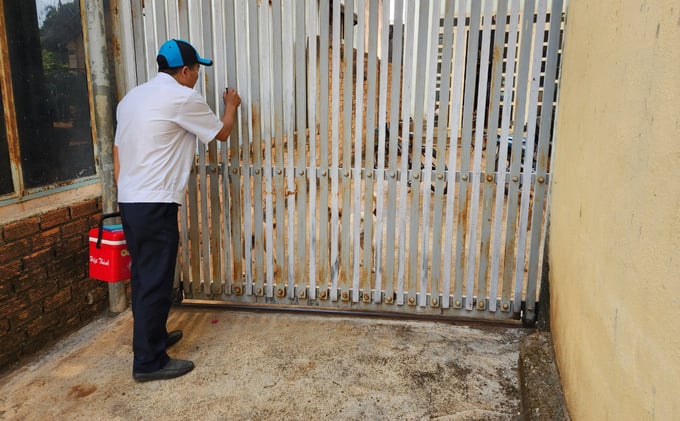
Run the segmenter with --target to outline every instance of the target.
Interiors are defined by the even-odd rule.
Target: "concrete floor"
[[[173,357],[194,360],[195,370],[179,379],[136,384],[131,377],[131,344],[132,316],[130,311],[98,320],[67,338],[53,348],[0,379],[0,419],[5,420],[289,420],[510,420],[518,416],[520,401],[517,370],[520,340],[529,333],[525,329],[498,327],[470,327],[430,321],[416,321],[263,311],[257,312],[181,306],[171,311],[168,327],[184,329],[184,338],[168,352]]]

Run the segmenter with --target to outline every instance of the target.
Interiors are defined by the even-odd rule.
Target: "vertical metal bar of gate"
[[[208,144],[206,176],[206,183],[204,193],[209,203],[204,213],[208,215],[207,221],[210,227],[205,226],[203,231],[208,233],[208,252],[203,259],[208,263],[211,283],[205,287],[211,294],[221,294],[221,278],[222,274],[221,265],[221,255],[219,251],[221,244],[221,210],[219,174],[218,145],[217,140]],[[210,0],[203,0],[202,7],[201,22],[203,46],[203,50],[213,56],[215,40],[212,36],[215,30],[213,17],[215,14]],[[218,71],[216,65],[204,69],[204,82],[206,99],[215,110],[219,109],[219,102],[217,98],[217,92],[221,90],[217,87]]]
[[[403,77],[401,66],[392,66],[390,116],[390,137],[385,140],[389,142],[388,175],[387,212],[384,269],[385,267],[385,290],[386,304],[390,305],[394,304],[395,285],[397,280],[394,268],[399,264],[395,261],[395,251],[397,247],[397,196],[398,154],[399,142],[398,135],[400,127],[399,121],[400,113],[399,106],[400,101],[396,101],[395,98],[401,98],[401,81]],[[401,0],[395,0],[394,5],[395,14],[394,21],[394,34],[392,52],[392,57],[402,57],[403,33],[404,26],[403,15],[404,5]],[[397,302],[404,303],[399,293],[403,288],[398,289]],[[379,215],[384,211],[378,208]]]
[[[188,215],[187,219],[188,225],[183,225],[189,233],[189,238],[188,243],[183,243],[183,247],[189,254],[189,258],[186,262],[191,275],[190,279],[194,282],[184,282],[185,292],[191,294],[200,292],[201,286],[201,265],[200,234],[198,204],[198,192],[199,186],[197,172],[197,168],[192,165],[189,182],[186,211]],[[180,8],[175,15],[177,19],[176,24],[168,25],[180,34],[187,34],[189,30],[189,12],[187,8]],[[152,45],[156,45],[163,41],[159,41]],[[148,9],[144,14],[149,14]]]
[[[484,130],[486,119],[486,108],[488,69],[485,59],[489,57],[489,48],[493,9],[491,0],[486,0],[482,19],[482,30],[481,55],[479,63],[475,121],[473,122],[474,128],[473,136],[474,146],[471,180],[470,202],[468,244],[466,276],[466,295],[470,298],[481,291],[475,291],[475,283],[477,255],[478,246],[477,241],[480,181]],[[474,300],[468,299],[465,306],[466,310],[472,310]],[[480,299],[478,303],[480,309],[484,309],[484,300]]]
[[[342,152],[341,175],[342,218],[340,224],[340,252],[339,285],[342,302],[348,302],[350,298],[349,284],[351,273],[350,246],[351,216],[351,184],[352,138],[352,107],[354,68],[353,46],[354,42],[353,25],[348,24],[353,21],[354,10],[353,2],[344,2],[344,36],[343,55],[344,59],[343,98]]]
[[[355,75],[355,93],[354,134],[354,166],[351,172],[353,181],[352,190],[353,195],[352,202],[352,223],[351,227],[352,233],[352,287],[351,294],[353,302],[359,302],[359,285],[361,253],[361,238],[360,234],[362,227],[361,222],[362,156],[363,125],[364,83],[364,57],[365,35],[365,16],[363,12],[365,8],[364,0],[357,0],[357,10],[359,11],[357,21],[357,34],[355,44],[356,54]]]
[[[308,275],[309,283],[308,287],[310,298],[316,296],[317,278],[317,180],[319,176],[315,170],[317,165],[317,117],[316,113],[317,105],[317,49],[317,3],[308,1],[306,16],[306,35],[308,52],[307,85],[307,98],[308,130],[309,160],[306,172],[308,181],[309,199],[307,204],[309,213],[309,270]],[[306,298],[306,290],[303,283],[298,294],[298,298]]]
[[[271,25],[271,11],[269,7],[259,7],[261,19],[259,20],[264,23],[260,25],[261,37],[261,48],[263,52],[261,56],[262,65],[261,96],[262,112],[260,113],[261,137],[263,144],[264,161],[262,171],[264,176],[265,214],[265,268],[257,284],[255,294],[257,296],[265,296],[265,291],[272,291],[274,282],[274,225],[273,170],[271,118],[272,112],[272,105],[271,84],[272,76],[270,71],[272,51],[268,47],[271,43],[270,29]],[[264,280],[265,286],[261,285]]]
[[[433,143],[436,84],[438,42],[440,11],[440,2],[433,2],[432,7],[428,14],[428,32],[426,32],[428,41],[427,55],[427,70],[424,111],[424,116],[426,120],[426,126],[424,158],[423,170],[419,177],[422,181],[422,208],[421,212],[422,224],[422,232],[420,246],[419,286],[418,305],[424,307],[431,305],[436,307],[436,302],[428,301],[428,280],[430,260],[430,212],[431,185],[433,162],[433,153],[434,147]],[[436,299],[436,290],[432,290],[432,297]]]
[[[220,246],[221,250],[220,257],[222,264],[219,274],[220,283],[219,286],[219,292],[225,295],[231,293],[231,276],[229,269],[233,264],[231,250],[231,235],[230,231],[227,227],[231,226],[230,216],[231,200],[229,196],[229,157],[228,153],[229,149],[227,142],[220,145],[219,152],[218,182],[217,183],[220,187],[220,194],[222,214],[217,217],[215,223],[220,229],[222,242]],[[215,57],[217,51],[224,52],[228,50],[226,38],[228,21],[225,15],[226,8],[221,9],[213,8],[215,19],[215,31],[222,36],[215,37],[213,53]],[[216,110],[221,110],[223,106],[222,92],[221,87],[227,88],[231,71],[226,68],[218,65],[216,70],[218,74],[216,81],[218,87],[215,91],[216,101]],[[220,86],[223,82],[227,86]]]
[[[553,110],[556,92],[557,62],[561,28],[561,20],[562,0],[553,0],[551,9],[544,81],[545,85],[542,98],[540,126],[540,132],[536,162],[536,183],[534,187],[533,207],[531,223],[531,244],[528,267],[527,288],[525,297],[526,305],[524,317],[529,320],[533,319],[535,312],[535,305],[537,298],[537,280],[540,262],[538,262],[540,247],[539,240],[542,235],[545,201],[547,193],[547,174],[549,154],[549,142],[552,137]],[[532,159],[527,155],[526,160]]]
[[[253,260],[252,256],[253,246],[253,237],[252,200],[251,187],[252,183],[250,169],[252,150],[251,142],[253,130],[251,125],[254,109],[249,105],[253,100],[251,86],[247,77],[252,71],[249,60],[250,56],[248,48],[250,39],[255,36],[252,32],[257,30],[249,24],[249,4],[244,1],[236,1],[234,11],[236,33],[246,39],[238,39],[236,43],[236,70],[237,88],[245,101],[246,106],[240,108],[241,121],[240,128],[243,135],[243,140],[240,145],[242,163],[237,166],[240,167],[243,208],[238,210],[242,215],[243,237],[243,253],[245,292],[240,285],[234,290],[238,296],[251,291],[253,282]]]
[[[329,120],[329,100],[323,100],[330,98],[329,83],[329,56],[328,52],[330,47],[329,40],[330,35],[328,22],[330,18],[329,9],[329,0],[320,3],[319,18],[320,27],[319,50],[320,114],[319,115],[320,171],[319,183],[320,187],[319,212],[319,264],[318,268],[319,292],[319,298],[323,300],[328,299],[328,290],[327,286],[331,276],[330,267],[329,206],[328,176],[329,168],[329,133],[330,129]],[[312,288],[309,295],[312,300],[317,299],[316,289]]]
[[[440,115],[436,135],[436,156],[438,157],[434,174],[435,180],[434,210],[433,214],[432,265],[431,291],[432,305],[448,308],[448,280],[444,279],[442,268],[442,239],[445,237],[441,228],[444,224],[443,220],[444,188],[448,188],[444,179],[446,175],[447,128],[449,123],[448,110],[443,110],[444,115]],[[450,1],[445,4],[445,15],[443,23],[441,74],[440,79],[440,104],[450,104],[450,96],[453,50],[453,37],[455,6],[455,2]],[[457,142],[452,139],[453,146],[457,149]]]
[[[380,47],[382,54],[382,59],[380,64],[379,89],[383,94],[379,96],[378,103],[378,126],[377,131],[378,135],[377,144],[377,162],[375,174],[376,192],[375,212],[376,210],[374,261],[375,259],[375,281],[373,295],[373,302],[377,304],[382,301],[383,279],[383,272],[382,268],[383,256],[383,241],[384,225],[383,216],[385,176],[385,126],[387,106],[387,95],[384,94],[388,92],[388,64],[385,55],[388,50],[389,12],[389,2],[383,0],[382,4],[380,25],[381,29],[380,36]],[[367,130],[367,136],[371,136],[371,132]]]
[[[243,255],[241,223],[241,188],[240,145],[242,137],[241,119],[237,116],[229,140],[229,161],[223,161],[223,176],[228,179],[228,190],[224,190],[223,195],[230,198],[230,207],[226,207],[225,200],[225,213],[229,211],[229,221],[232,225],[225,225],[224,230],[230,232],[229,238],[231,239],[231,271],[227,270],[227,276],[225,282],[225,294],[237,294],[241,285],[243,265]],[[236,50],[238,30],[236,24],[236,13],[234,0],[226,0],[225,15],[226,37],[226,52],[227,82],[230,87],[238,87],[236,59],[238,55]],[[222,181],[225,185],[227,181]],[[239,114],[243,113],[242,109]]]
[[[210,269],[210,237],[208,209],[209,207],[209,195],[207,165],[206,148],[204,144],[197,142],[198,158],[197,185],[196,198],[200,211],[197,226],[200,237],[199,245],[200,243],[198,261],[191,263],[194,265],[199,265],[201,269],[202,292],[207,296],[211,296],[211,291],[212,275]],[[199,50],[203,51],[203,17],[201,0],[194,0],[197,2],[188,8],[188,28],[189,38]],[[205,93],[207,87],[203,80],[199,78],[195,89]],[[166,38],[161,36],[158,40]]]
[[[518,84],[515,91],[518,99],[515,109],[516,113],[510,161],[510,172],[511,182],[508,187],[507,200],[506,234],[504,252],[503,288],[501,306],[505,308],[511,305],[510,296],[512,292],[512,272],[514,265],[514,254],[516,233],[517,203],[517,194],[520,176],[519,172],[522,146],[523,128],[523,123],[525,115],[528,67],[531,56],[530,42],[533,37],[534,0],[527,0],[524,5],[524,12],[522,18],[521,41],[518,68]],[[514,306],[521,305],[515,301]],[[537,17],[540,21],[540,12]],[[523,180],[525,184],[529,180]]]
[[[295,73],[295,114],[296,120],[295,141],[297,145],[297,162],[295,170],[295,194],[297,199],[296,220],[297,229],[296,236],[297,253],[296,254],[298,262],[295,266],[295,284],[304,284],[306,277],[306,263],[307,225],[306,208],[307,204],[306,165],[306,154],[307,138],[305,129],[307,115],[306,92],[305,57],[306,34],[305,27],[305,2],[295,1],[295,32],[294,56],[296,65],[294,69]],[[295,295],[294,285],[290,285],[287,295],[288,299],[293,299]],[[289,149],[289,153],[294,152]]]
[[[413,106],[413,142],[409,146],[414,151],[410,154],[411,162],[411,172],[406,177],[411,183],[410,208],[404,205],[404,211],[408,221],[408,250],[414,251],[418,250],[421,225],[418,217],[420,206],[421,172],[419,171],[422,157],[419,152],[422,146],[424,111],[425,77],[415,77],[415,73],[419,66],[426,62],[427,52],[427,34],[429,11],[429,2],[422,2],[417,5],[417,12],[414,17],[414,25],[418,24],[418,32],[413,27],[414,46],[417,52],[412,58],[412,70],[415,82],[414,92],[412,96]],[[418,252],[412,252],[404,262],[408,294],[407,301],[409,305],[415,305],[418,298]]]
[[[366,70],[368,82],[366,102],[365,153],[366,157],[365,164],[365,194],[363,208],[364,221],[363,228],[364,235],[363,244],[363,266],[360,276],[363,302],[370,302],[372,297],[371,291],[374,269],[373,263],[375,259],[374,253],[378,252],[373,249],[374,239],[373,213],[374,199],[374,179],[375,157],[373,145],[375,141],[376,94],[377,84],[376,76],[379,21],[379,1],[370,1],[368,16],[368,57]],[[378,296],[373,294],[374,302]]]
[[[287,189],[286,193],[287,201],[287,250],[288,254],[287,265],[287,283],[278,288],[276,294],[277,298],[290,297],[286,292],[286,288],[289,295],[293,292],[296,279],[295,222],[296,189],[295,160],[295,127],[293,120],[295,111],[294,80],[294,71],[293,60],[288,59],[283,61],[282,72],[283,81],[284,131],[286,140],[285,144],[287,157],[286,176]],[[286,7],[282,7],[282,51],[292,52],[294,47],[293,36],[294,32],[293,21],[293,7],[286,3]]]
[[[548,15],[547,1],[538,3],[535,30],[533,41],[531,65],[530,71],[531,77],[529,87],[527,110],[527,121],[535,122],[538,111],[538,100],[541,88],[542,63],[545,27]],[[520,197],[518,229],[527,229],[528,223],[529,202],[531,198],[531,190],[534,186],[536,180],[532,179],[533,167],[533,158],[535,150],[536,124],[527,127],[527,142],[525,155],[521,163],[521,178],[523,182],[519,188]],[[524,283],[525,252],[527,235],[519,235],[517,241],[518,245],[516,258],[514,283],[515,287],[514,302],[515,311],[519,311],[521,304],[521,287]]]
[[[286,199],[285,180],[283,176],[283,171],[285,167],[284,153],[283,78],[273,77],[273,110],[275,149],[275,167],[276,211],[275,216],[277,221],[276,228],[276,267],[280,269],[279,283],[288,278],[285,250],[285,230],[286,224],[285,209]],[[273,57],[273,69],[283,69],[283,47],[281,43],[283,38],[282,17],[282,0],[272,0],[272,42],[271,49]],[[274,287],[273,282],[267,285],[266,297],[272,298],[274,293]]]
[[[520,0],[513,0],[511,7],[508,37],[506,67],[504,87],[502,98],[502,111],[499,148],[496,157],[497,162],[504,163],[507,159],[507,149],[512,101],[513,88],[515,84],[515,73],[509,70],[516,67],[516,51],[519,26]],[[504,192],[506,188],[506,171],[497,171],[496,194],[494,209],[494,229],[493,242],[491,248],[491,256],[490,295],[489,311],[497,311],[497,306],[498,288],[501,239],[504,204]],[[509,303],[501,303],[501,311],[510,311]]]
[[[483,191],[482,208],[482,224],[480,244],[479,269],[477,275],[479,280],[477,308],[482,310],[488,307],[490,311],[495,311],[496,307],[495,295],[490,293],[487,296],[487,277],[489,270],[488,264],[489,262],[492,221],[491,217],[493,200],[493,194],[499,192],[493,187],[496,157],[496,147],[490,147],[497,138],[497,127],[501,104],[501,85],[503,66],[503,54],[506,30],[507,0],[499,0],[497,7],[497,16],[493,32],[492,67],[490,88],[490,111],[488,129],[484,136],[483,142],[486,147],[485,167],[484,168],[485,176],[481,179]],[[498,224],[500,220],[494,220],[493,224]],[[488,303],[484,298],[488,296]]]
[[[443,250],[445,254],[443,274],[444,282],[443,290],[447,296],[450,294],[452,261],[454,223],[460,218],[458,210],[460,206],[453,207],[456,196],[456,174],[458,170],[458,154],[459,130],[461,119],[461,109],[463,93],[466,53],[465,45],[466,41],[466,23],[464,18],[466,14],[466,6],[464,1],[459,0],[455,36],[455,58],[453,67],[452,102],[450,107],[449,126],[449,136],[451,143],[448,165],[449,169],[447,178],[447,182],[449,187],[446,204],[445,229],[446,233]],[[462,300],[460,288],[454,278],[454,289],[452,299],[454,308],[460,308]],[[456,238],[454,262],[457,258],[460,240]],[[450,307],[449,298],[443,301],[442,307],[446,309]],[[461,171],[461,180],[463,175]]]
[[[472,2],[467,49],[469,54],[465,71],[465,81],[463,105],[463,124],[461,153],[460,182],[458,197],[458,207],[455,272],[454,307],[459,308],[464,307],[469,310],[471,309],[471,300],[474,293],[468,289],[463,289],[466,270],[473,269],[464,265],[468,245],[467,238],[467,225],[469,214],[468,208],[469,204],[468,194],[470,171],[470,153],[473,135],[472,131],[473,121],[474,94],[477,86],[475,76],[478,57],[479,30],[481,14],[481,2]],[[463,301],[463,293],[466,297]]]
[[[250,65],[250,72],[256,76],[250,79],[250,107],[251,113],[249,121],[251,125],[252,135],[252,169],[251,174],[253,185],[253,200],[252,204],[253,220],[253,247],[255,255],[253,264],[254,268],[252,283],[248,282],[246,286],[246,295],[259,294],[263,291],[265,277],[264,264],[264,233],[262,221],[264,220],[263,187],[263,173],[262,120],[261,83],[268,78],[260,64],[260,39],[259,35],[260,25],[259,12],[262,6],[261,2],[250,0],[248,4],[249,51]],[[244,211],[249,212],[250,210],[247,206]]]
[[[340,140],[339,133],[340,85],[340,19],[341,15],[340,0],[333,0],[332,33],[332,92],[331,96],[332,102],[331,129],[332,136],[331,141],[331,168],[330,172],[331,180],[331,227],[330,250],[331,280],[331,286],[330,297],[332,302],[336,302],[338,297],[339,275],[339,238],[338,225],[339,221],[338,208],[339,182],[339,150],[338,145]]]
[[[401,148],[402,152],[399,170],[400,178],[398,204],[398,253],[397,294],[396,305],[404,305],[405,289],[409,287],[406,278],[406,230],[408,222],[407,217],[407,189],[409,178],[408,162],[409,152],[411,146],[409,116],[411,108],[412,92],[412,78],[414,63],[413,57],[409,55],[414,51],[414,38],[415,6],[414,2],[407,2],[405,44],[404,53],[402,61],[404,66],[402,87],[401,127]],[[409,291],[413,294],[410,298],[415,302],[414,291]]]

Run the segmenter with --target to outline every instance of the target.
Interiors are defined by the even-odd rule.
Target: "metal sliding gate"
[[[383,1],[251,0],[147,0],[143,2],[118,2],[120,58],[127,66],[126,87],[146,81],[156,73],[155,54],[164,39],[175,37],[187,39],[216,63],[204,71],[197,87],[220,116],[223,109],[221,97],[225,85],[238,88],[243,100],[236,128],[227,143],[211,142],[208,147],[199,146],[188,189],[187,206],[181,207],[181,243],[176,281],[185,298],[232,303],[429,314],[480,319],[532,319],[535,313],[548,209],[551,145],[564,17],[562,0]]]

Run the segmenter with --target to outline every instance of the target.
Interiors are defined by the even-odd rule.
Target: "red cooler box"
[[[124,235],[122,225],[103,225],[103,221],[108,218],[118,217],[119,213],[103,215],[97,228],[92,228],[89,232],[89,273],[91,278],[107,282],[116,282],[128,279],[130,278],[130,263],[131,261]]]

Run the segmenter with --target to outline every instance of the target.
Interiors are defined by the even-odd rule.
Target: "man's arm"
[[[116,184],[118,183],[118,179],[120,168],[120,166],[118,154],[118,148],[114,144],[113,148],[113,152],[114,172],[114,179]]]
[[[231,133],[236,118],[237,110],[240,105],[241,101],[240,97],[235,89],[228,89],[224,90],[223,99],[225,105],[225,109],[222,118],[221,118],[223,125],[222,129],[217,133],[216,138],[221,141],[226,141]]]

